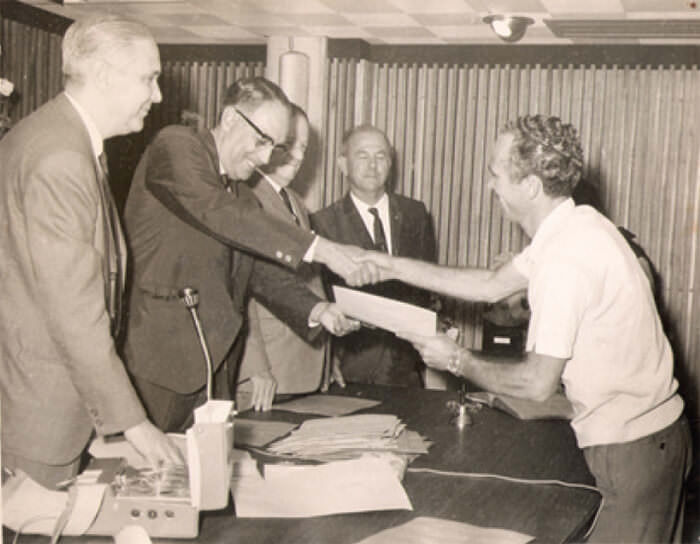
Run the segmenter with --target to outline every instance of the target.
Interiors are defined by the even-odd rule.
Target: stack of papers
[[[267,448],[268,452],[277,455],[305,459],[325,460],[354,458],[366,451],[386,451],[402,454],[416,454],[427,453],[429,443],[415,432],[407,431],[400,419],[393,415],[379,414],[363,414],[358,415],[307,420],[287,437],[272,443]]]

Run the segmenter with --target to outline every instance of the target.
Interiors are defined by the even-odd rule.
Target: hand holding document
[[[435,312],[424,308],[399,301],[339,286],[332,286],[336,303],[345,314],[372,326],[382,328],[395,333],[399,331],[403,331],[424,336],[435,336],[437,328],[437,316]]]

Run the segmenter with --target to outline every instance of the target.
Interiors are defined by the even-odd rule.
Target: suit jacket
[[[421,386],[420,370],[423,364],[419,355],[410,344],[385,331],[362,328],[358,331],[334,340],[334,355],[339,357],[344,377],[350,382]],[[393,254],[422,260],[435,261],[435,238],[431,219],[423,203],[397,194],[389,194],[389,211],[391,222],[391,240]],[[343,198],[311,215],[312,228],[320,235],[340,243],[356,245],[366,249],[374,249],[372,238],[349,194]],[[424,307],[430,305],[430,293],[397,281],[389,281],[361,289],[364,291]],[[324,275],[324,281],[329,288],[332,284],[345,285],[342,279],[329,273]]]
[[[252,298],[248,305],[249,319],[249,333],[239,373],[240,381],[266,369],[270,371],[277,380],[277,393],[287,394],[311,392],[319,388],[323,369],[325,349],[325,334],[310,343],[303,339],[262,304]],[[259,178],[252,189],[265,211],[293,225],[295,220],[275,189],[266,180]],[[324,296],[319,267],[303,262],[297,271],[298,275],[303,278],[310,290],[320,296]],[[287,191],[293,208],[302,228],[310,230],[308,213],[300,197],[288,186]]]
[[[75,459],[84,448],[94,427],[100,435],[122,431],[145,420],[145,414],[116,350],[110,331],[110,319],[106,308],[108,265],[104,259],[106,247],[104,191],[108,190],[101,179],[87,130],[77,112],[65,95],[61,94],[24,119],[0,141],[0,301],[0,383],[2,398],[2,449],[47,464],[65,464]],[[121,231],[117,229],[119,251],[125,251]]]
[[[200,300],[198,312],[216,370],[226,357],[242,326],[249,288],[265,303],[303,335],[318,334],[308,328],[308,314],[320,299],[308,291],[294,273],[280,266],[297,267],[311,243],[314,235],[268,216],[245,183],[226,182],[219,173],[219,158],[211,131],[198,132],[185,126],[169,126],[160,132],[144,154],[137,167],[125,208],[125,225],[132,258],[134,283],[131,291],[125,343],[125,357],[130,372],[143,379],[182,394],[192,393],[206,384],[206,367],[198,338],[189,313],[177,295],[183,287],[197,288]],[[248,251],[267,258],[254,260]]]

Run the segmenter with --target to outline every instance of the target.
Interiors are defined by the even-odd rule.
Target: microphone
[[[179,291],[179,295],[183,302],[190,312],[195,328],[204,356],[206,364],[207,376],[206,390],[207,394],[207,401],[211,401],[213,397],[213,366],[208,346],[197,310],[199,299],[198,291],[190,287],[185,287]]]

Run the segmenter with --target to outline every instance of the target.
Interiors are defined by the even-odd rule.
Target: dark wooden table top
[[[485,408],[472,415],[473,424],[461,430],[451,423],[447,402],[456,399],[456,393],[375,386],[350,385],[346,390],[332,389],[332,394],[345,394],[378,400],[383,403],[365,412],[396,414],[405,422],[408,428],[418,432],[433,442],[428,454],[417,457],[409,466],[403,483],[413,505],[414,511],[382,511],[298,519],[236,519],[233,508],[201,514],[199,542],[217,544],[245,543],[296,544],[352,544],[383,529],[404,523],[415,517],[428,516],[465,522],[486,527],[498,527],[522,532],[533,536],[541,543],[564,542],[580,537],[597,509],[600,497],[592,491],[551,485],[532,485],[486,478],[418,472],[413,470],[425,468],[449,472],[491,474],[524,479],[548,479],[593,485],[593,481],[567,421],[521,421],[496,410]],[[282,411],[265,413],[246,412],[240,417],[299,422],[312,416]],[[112,539],[93,537],[71,538],[63,537],[61,543],[104,543]],[[154,539],[154,542],[178,543],[183,540]],[[31,537],[23,536],[21,542],[33,542]]]

